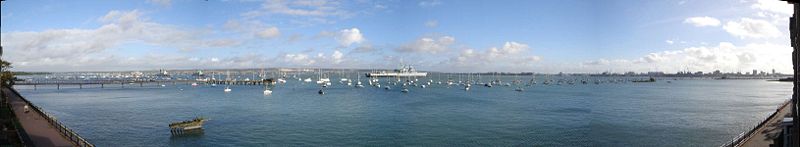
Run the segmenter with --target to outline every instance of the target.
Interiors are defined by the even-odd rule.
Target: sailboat
[[[514,90],[519,92],[523,91],[522,87],[518,86],[521,85],[521,81],[519,79],[519,74],[516,74],[515,76],[516,80],[513,82],[517,83],[517,85],[518,87]]]
[[[264,95],[271,95],[272,91],[267,88],[266,87],[265,85],[265,90],[263,92]]]
[[[364,87],[361,82],[360,79],[360,75],[359,77],[358,73],[356,73],[357,78],[357,82],[355,86],[357,88],[363,88]]]
[[[233,91],[229,88],[230,83],[228,82],[226,85],[226,86],[224,90],[224,92],[229,92]],[[230,75],[229,71],[225,71],[227,72],[226,81],[230,81],[229,78],[230,80]]]

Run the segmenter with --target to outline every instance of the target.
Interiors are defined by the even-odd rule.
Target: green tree
[[[9,86],[9,87],[14,84],[14,82],[15,78],[13,73],[9,70],[12,68],[11,63],[4,60],[0,60],[0,81],[3,86]]]

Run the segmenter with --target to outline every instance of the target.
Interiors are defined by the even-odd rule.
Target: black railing
[[[742,142],[743,141],[750,136],[753,135],[754,132],[768,123],[771,117],[772,118],[776,116],[781,110],[782,109],[791,103],[791,99],[789,99],[785,101],[776,109],[776,111],[766,117],[758,124],[749,128],[749,131],[743,132],[741,133],[731,140],[720,146],[723,147],[733,147],[740,146]]]
[[[41,108],[35,105],[20,95],[15,89],[11,88],[9,88],[9,89],[31,107],[36,112],[43,116],[48,122],[49,123],[60,132],[62,136],[66,138],[77,146],[84,147],[94,147],[94,145],[90,143],[81,137],[76,133],[62,124],[52,115],[43,111]],[[27,136],[27,134],[23,135]]]

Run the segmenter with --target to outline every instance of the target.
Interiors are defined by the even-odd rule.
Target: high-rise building
[[[757,75],[758,71],[759,70],[754,69],[752,73],[752,75]]]

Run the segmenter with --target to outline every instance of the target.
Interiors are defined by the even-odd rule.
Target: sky
[[[509,0],[295,0],[142,0],[98,1],[82,0],[66,2],[54,0],[7,0],[1,4],[0,44],[4,47],[3,59],[12,62],[14,70],[59,72],[78,71],[116,71],[170,69],[275,68],[396,68],[403,64],[415,66],[418,70],[448,72],[485,72],[489,71],[554,73],[559,72],[597,73],[601,72],[698,71],[746,72],[754,69],[787,73],[792,71],[788,21],[793,12],[791,5],[775,0]]]

